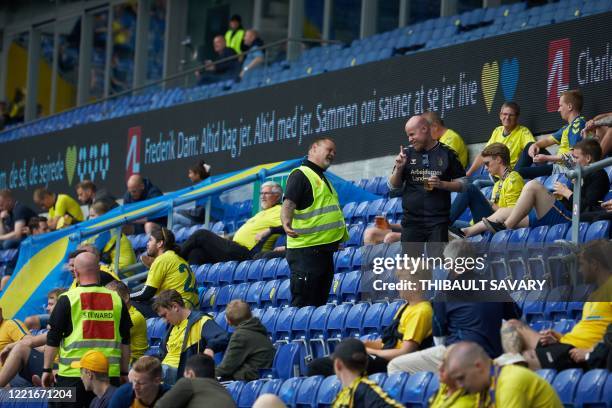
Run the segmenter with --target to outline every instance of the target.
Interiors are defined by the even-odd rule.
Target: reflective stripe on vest
[[[300,166],[297,170],[301,171],[309,181],[313,192],[313,202],[310,207],[302,210],[296,210],[293,217],[292,226],[293,230],[298,234],[297,238],[287,237],[287,248],[295,248],[308,247],[347,240],[348,236],[342,211],[339,204],[337,193],[331,184],[328,186],[311,168],[304,166]]]
[[[109,377],[119,377],[120,371],[121,348],[119,326],[123,304],[117,293],[100,286],[85,286],[72,289],[62,295],[69,299],[71,311],[72,332],[61,341],[59,352],[59,375],[67,377],[80,377],[80,369],[70,367],[70,363],[77,361],[89,350],[95,349],[103,353],[109,361]]]

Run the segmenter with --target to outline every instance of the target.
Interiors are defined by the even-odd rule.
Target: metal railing
[[[22,123],[9,129],[0,131],[0,135],[5,131],[13,131],[45,121],[57,116],[66,114],[72,111],[127,96],[133,95],[145,90],[161,85],[165,91],[167,89],[164,84],[176,81],[177,85],[179,79],[185,79],[183,86],[175,85],[176,88],[197,86],[197,84],[188,84],[189,77],[195,78],[195,73],[206,69],[207,67],[214,66],[234,60],[239,60],[244,58],[251,53],[260,51],[264,51],[264,57],[263,68],[265,77],[270,64],[278,61],[270,61],[268,51],[287,45],[292,42],[296,42],[304,44],[316,44],[320,45],[335,44],[344,44],[340,41],[336,40],[324,40],[301,38],[287,38],[272,42],[263,46],[238,54],[211,62],[207,63],[202,63],[194,67],[184,69],[180,72],[155,80],[149,82],[145,84],[112,94],[53,114]],[[239,77],[233,78],[219,78],[219,82],[232,79],[239,79]]]
[[[612,165],[612,157],[591,164],[585,167],[579,166],[572,170],[565,172],[568,178],[574,181],[573,193],[572,214],[571,237],[572,242],[578,243],[579,239],[580,214],[581,202],[581,194],[583,178],[597,171]]]

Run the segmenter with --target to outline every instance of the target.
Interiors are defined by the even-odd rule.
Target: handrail
[[[579,236],[580,214],[582,181],[584,177],[597,171],[612,165],[612,157],[610,158],[604,159],[586,166],[578,166],[573,170],[566,171],[566,175],[570,180],[574,180],[572,211],[571,241],[578,244]]]
[[[250,53],[257,51],[264,51],[283,44],[291,42],[326,44],[343,44],[343,42],[336,40],[322,40],[302,38],[287,38],[272,42],[261,47],[244,52],[209,63],[205,63],[159,79],[151,81],[151,82],[100,98],[72,108],[43,117],[32,120],[28,122],[24,122],[7,130],[0,130],[0,136],[5,132],[17,130],[49,119],[53,117],[100,103],[128,95],[174,80],[182,78],[208,67],[213,66],[233,60],[239,59]]]

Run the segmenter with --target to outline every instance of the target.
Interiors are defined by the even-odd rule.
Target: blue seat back
[[[281,283],[278,290],[277,297],[277,305],[280,306],[286,306],[290,304],[291,302],[290,279],[286,279],[281,282]]]
[[[245,384],[239,397],[237,403],[238,408],[248,408],[252,407],[252,406],[259,395],[263,386],[266,382],[266,380],[260,379],[261,380],[250,381]]]
[[[347,315],[346,322],[346,328],[348,336],[357,337],[363,333],[363,323],[365,315],[369,308],[369,303],[358,303],[353,305]]]
[[[263,280],[271,280],[276,278],[278,266],[281,261],[281,258],[274,258],[267,260],[263,266],[261,278]]]
[[[400,400],[401,402],[410,406],[423,406],[427,403],[426,397],[427,393],[426,392],[432,376],[432,372],[417,372],[409,377],[404,386],[401,393]]]
[[[563,404],[572,404],[574,400],[578,384],[582,376],[582,369],[567,369],[557,374],[552,384]]]
[[[405,385],[409,377],[409,374],[405,372],[396,372],[388,376],[382,389],[392,398],[399,401]]]
[[[248,260],[240,262],[237,266],[234,272],[233,282],[238,283],[247,282],[247,278],[248,270],[252,261]]]
[[[318,406],[331,406],[342,386],[340,380],[335,375],[331,375],[333,376],[326,377],[319,386],[319,390],[317,396],[317,400]]]
[[[289,407],[294,407],[296,403],[296,400],[299,388],[304,379],[300,377],[295,377],[293,378],[289,378],[284,381],[279,390],[278,397]]]
[[[375,303],[370,306],[366,312],[363,321],[363,329],[364,333],[380,333],[381,329],[381,323],[382,317],[387,307],[386,303],[381,302],[379,303]]]
[[[301,406],[316,406],[317,402],[317,397],[319,390],[320,386],[324,379],[324,377],[320,375],[315,376],[311,376],[304,379],[300,386],[297,394],[296,405]]]

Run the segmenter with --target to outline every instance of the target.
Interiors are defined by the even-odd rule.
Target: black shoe
[[[464,239],[465,237],[465,235],[463,231],[459,228],[452,226],[450,226],[448,230],[449,230],[449,237],[453,239]]]
[[[495,233],[504,230],[508,229],[507,228],[504,224],[505,223],[495,222],[483,217],[482,221],[490,232]]]

